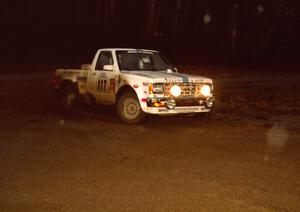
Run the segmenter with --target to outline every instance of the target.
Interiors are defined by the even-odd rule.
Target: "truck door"
[[[115,98],[115,94],[116,88],[115,89],[117,75],[115,71],[116,70],[104,70],[104,66],[107,65],[114,65],[114,63],[111,51],[101,51],[99,55],[98,59],[96,63],[95,70],[92,70],[89,77],[88,84],[88,89],[93,95],[98,103],[111,104],[114,102]]]

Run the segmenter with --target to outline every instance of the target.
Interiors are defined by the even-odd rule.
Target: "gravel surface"
[[[51,73],[47,72],[42,73],[34,72],[17,73],[13,72],[1,73],[0,80],[0,211],[300,211],[300,156],[299,75],[279,75],[265,74],[263,78],[260,74],[226,76],[216,75],[216,90],[218,107],[209,120],[197,116],[191,117],[180,116],[172,117],[150,117],[145,123],[138,125],[127,125],[120,122],[111,108],[100,107],[94,111],[84,107],[80,108],[77,115],[68,119],[60,113],[56,96],[50,85]]]

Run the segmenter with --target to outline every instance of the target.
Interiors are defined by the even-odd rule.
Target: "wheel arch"
[[[118,91],[116,96],[116,100],[123,94],[127,92],[131,92],[135,94],[138,99],[138,97],[137,92],[129,85],[123,85]]]
[[[142,122],[146,117],[146,115],[143,110],[141,104],[140,100],[139,102],[138,92],[133,88],[129,85],[123,85],[118,91],[116,97],[116,107],[117,113],[121,121],[131,124],[136,124]],[[123,112],[122,100],[124,100],[124,98],[128,98],[126,96],[126,94],[130,96],[131,97],[135,96],[135,101],[136,99],[138,106],[139,104],[139,112],[137,116],[133,119],[128,119],[128,117],[126,118]]]
[[[77,93],[75,94],[79,94],[79,92],[78,83],[76,82],[71,81],[71,80],[66,79],[61,82],[59,92],[61,96],[63,91],[66,87],[70,86],[68,87],[70,87]]]
[[[64,81],[63,79],[60,85],[60,88],[61,90],[65,88],[67,86],[69,86],[75,88],[78,92],[78,83],[76,82],[70,81],[72,80],[65,79]]]

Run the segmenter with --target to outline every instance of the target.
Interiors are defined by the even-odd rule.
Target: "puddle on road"
[[[290,134],[286,127],[282,125],[278,124],[276,124],[270,128],[267,132],[267,149],[271,151],[280,151],[284,149],[284,148],[287,144],[289,140]]]

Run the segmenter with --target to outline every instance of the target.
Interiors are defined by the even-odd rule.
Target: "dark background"
[[[297,0],[228,0],[224,1],[216,0],[78,0],[46,1],[15,0],[1,3],[0,15],[1,33],[1,66],[47,64],[72,64],[89,63],[98,48],[109,47],[129,47],[159,49],[176,64],[190,64],[201,65],[206,64],[254,67],[268,66],[277,67],[294,67],[299,65],[299,9]]]

